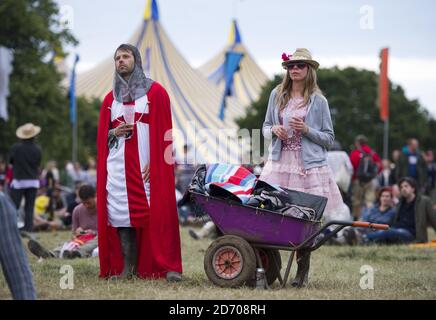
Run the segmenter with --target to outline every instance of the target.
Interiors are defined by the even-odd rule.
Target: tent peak
[[[148,2],[146,6],[144,16],[144,20],[146,21],[150,20],[157,21],[159,20],[159,13],[158,9],[157,2],[156,0],[148,0]]]
[[[237,21],[236,19],[233,19],[229,36],[229,43],[232,45],[238,44],[242,42],[238,26]]]

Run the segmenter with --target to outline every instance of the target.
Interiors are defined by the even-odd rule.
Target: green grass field
[[[30,262],[39,299],[210,299],[341,299],[436,299],[436,249],[417,249],[406,246],[354,247],[323,246],[312,254],[311,269],[308,288],[296,289],[288,286],[281,290],[258,290],[247,287],[236,289],[224,289],[214,286],[208,279],[203,269],[204,253],[212,240],[192,240],[188,234],[188,228],[182,226],[181,230],[184,277],[181,283],[170,284],[163,280],[140,280],[106,281],[98,278],[98,258],[67,260],[53,259],[40,261],[29,253]],[[49,248],[54,248],[70,237],[68,232],[40,233],[37,238]],[[74,271],[74,289],[61,289],[61,267],[66,264],[72,266]],[[373,289],[361,289],[361,268],[364,264],[371,266],[374,271]],[[0,273],[0,299],[11,299],[2,273]],[[281,250],[283,264],[285,267],[289,253]],[[294,263],[291,274],[295,274],[296,268]],[[435,233],[430,233],[431,238],[435,237]]]

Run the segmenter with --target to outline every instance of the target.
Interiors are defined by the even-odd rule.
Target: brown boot
[[[310,256],[311,252],[307,250],[300,250],[302,251],[297,251],[297,263],[298,265],[297,272],[296,276],[292,282],[291,285],[299,288],[307,286],[308,282],[308,277],[310,266]]]

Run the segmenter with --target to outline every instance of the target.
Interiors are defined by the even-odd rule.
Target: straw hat
[[[304,48],[298,48],[292,55],[288,55],[285,53],[282,54],[282,61],[283,59],[282,66],[286,69],[287,69],[290,63],[297,62],[305,62],[310,65],[316,70],[318,69],[319,65],[318,61],[313,60],[310,51]]]
[[[40,133],[41,129],[39,126],[35,126],[34,124],[30,123],[26,123],[18,128],[16,131],[16,136],[20,139],[27,140],[25,139],[30,139],[34,137]]]

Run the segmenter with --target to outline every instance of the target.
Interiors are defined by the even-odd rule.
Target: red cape
[[[172,159],[172,137],[164,134],[172,128],[170,101],[167,92],[159,83],[154,82],[147,94],[149,103],[150,163],[150,209],[145,227],[137,229],[138,264],[137,268],[139,278],[153,278],[164,277],[168,271],[182,272],[181,251],[178,218],[175,195],[174,167]],[[107,143],[111,117],[110,109],[114,99],[112,91],[105,98],[101,108],[98,128],[97,143],[97,199],[98,221],[98,238],[100,269],[100,277],[106,277],[121,274],[124,265],[119,238],[116,229],[108,224],[106,183],[107,179],[107,159],[109,151]]]

